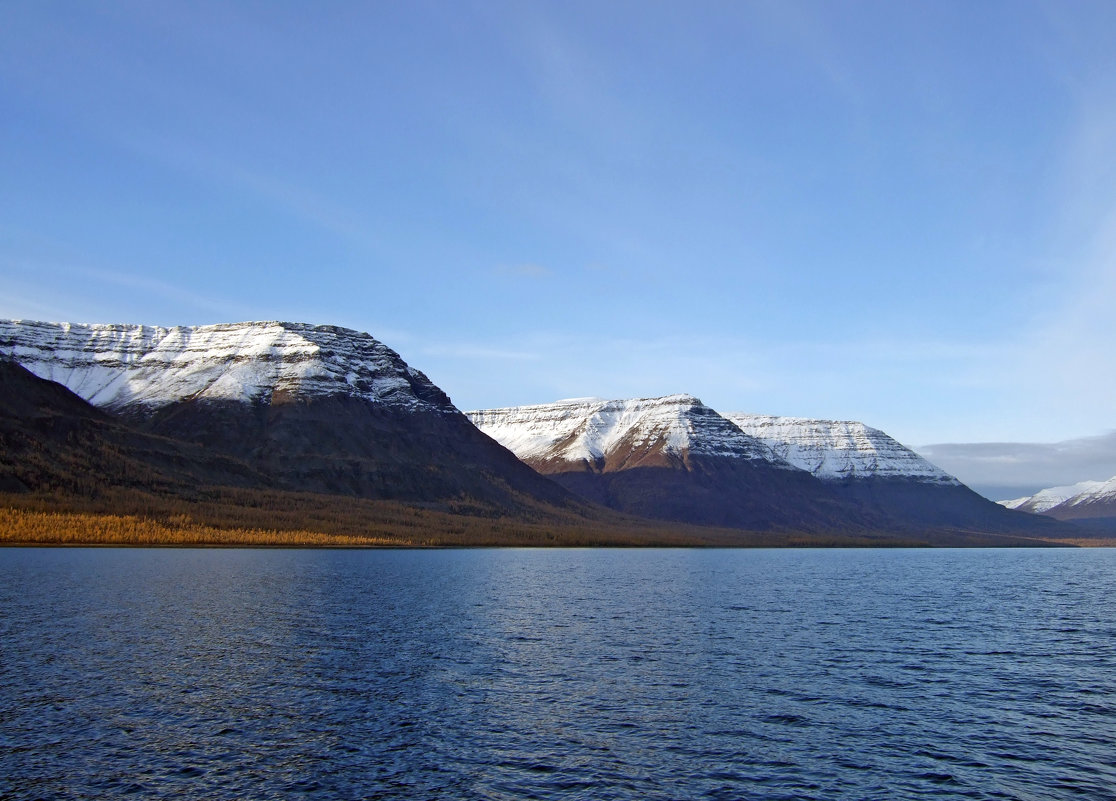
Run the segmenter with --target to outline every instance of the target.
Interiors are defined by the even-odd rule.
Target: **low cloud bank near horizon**
[[[1116,431],[1101,435],[1050,443],[948,443],[927,445],[917,448],[918,453],[986,497],[995,500],[1023,497],[1049,487],[1074,484],[1086,480],[1106,480],[1116,475]]]

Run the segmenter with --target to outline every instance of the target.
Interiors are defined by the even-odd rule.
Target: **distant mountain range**
[[[388,500],[426,509],[534,524],[575,519],[585,526],[628,526],[650,519],[733,530],[796,533],[849,539],[961,544],[1019,541],[1065,533],[1056,521],[1004,509],[981,498],[889,437],[858,423],[719,414],[689,395],[619,401],[577,400],[537,406],[460,413],[441,389],[368,334],[337,327],[271,322],[169,328],[0,321],[0,356],[4,358],[0,421],[0,492],[36,493],[63,500],[119,486],[182,499],[196,498],[204,487],[236,487],[245,492],[311,493],[318,497]]]
[[[508,448],[530,466],[582,497],[620,511],[654,518],[742,528],[783,528],[805,530],[870,528],[873,521],[843,503],[813,476],[774,456],[767,446],[689,395],[676,395],[659,398],[610,401],[585,398],[542,405],[468,412],[468,416],[481,430]]]
[[[978,495],[880,431],[856,422],[802,419],[716,412],[688,394],[628,400],[575,399],[540,405],[472,411],[467,414],[475,424],[531,466],[576,493],[614,509],[655,518],[720,525],[843,530],[873,529],[898,531],[960,529],[1000,532],[1039,531],[1044,526],[1019,515],[1004,516],[1002,508]]]
[[[1033,495],[999,502],[1003,506],[1010,509],[1045,515],[1059,520],[1076,522],[1100,528],[1116,529],[1116,476],[1106,481],[1085,481],[1072,485],[1047,488]]]

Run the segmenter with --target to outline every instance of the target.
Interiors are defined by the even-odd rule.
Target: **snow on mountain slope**
[[[1110,516],[1116,513],[1116,476],[1106,481],[1097,481],[1089,480],[1070,485],[1047,488],[1031,496],[998,502],[1007,508],[1039,514],[1045,514],[1062,519],[1096,516]]]
[[[580,496],[621,511],[666,520],[761,530],[780,528],[802,531],[910,531],[920,537],[934,531],[1030,532],[1054,529],[1060,524],[1010,512],[977,494],[885,434],[858,423],[738,414],[722,416],[688,394],[657,398],[626,400],[575,399],[549,404],[467,412],[476,426],[539,471]]]
[[[94,405],[114,410],[136,406],[156,408],[180,401],[196,399],[254,402],[287,396],[343,394],[397,407],[452,409],[448,398],[421,373],[407,366],[397,354],[369,335],[338,327],[278,322],[241,323],[169,328],[135,325],[95,325],[4,320],[0,322],[0,354],[10,357],[38,376],[62,384]]]
[[[1036,513],[1043,513],[1054,507],[1075,499],[1113,482],[1104,482],[1087,480],[1076,484],[1046,488],[1031,496],[1016,499],[997,501],[1006,508]],[[1116,492],[1116,484],[1112,489]]]
[[[597,462],[605,459],[621,448],[632,450],[660,446],[665,453],[675,455],[727,456],[753,461],[764,461],[784,469],[794,469],[762,443],[744,433],[691,395],[679,394],[664,397],[623,400],[605,400],[594,398],[569,399],[547,404],[473,411],[466,413],[476,426],[528,463],[537,464],[544,461]]]
[[[40,378],[55,382],[122,419],[117,421],[137,431],[176,441],[241,464],[273,488],[429,504],[452,511],[465,503],[501,513],[581,505],[567,492],[538,474],[475,428],[423,374],[411,368],[392,350],[368,335],[343,328],[279,322],[244,323],[172,328],[130,325],[93,325],[0,321],[0,358],[9,358]]]
[[[875,522],[858,507],[846,503],[820,481],[772,454],[769,448],[688,394],[626,400],[574,399],[549,404],[467,412],[476,426],[538,471],[579,496],[622,512],[663,520],[755,530],[849,531]]]
[[[807,471],[824,480],[883,478],[910,480],[929,484],[960,485],[959,481],[930,463],[883,432],[858,422],[761,415],[734,412],[722,414],[743,431],[767,444],[774,453],[796,467]]]
[[[1079,507],[1097,504],[1111,504],[1116,502],[1116,476],[1104,482],[1083,482],[1094,486],[1086,487],[1080,492],[1065,500],[1060,506],[1064,509],[1071,507]]]

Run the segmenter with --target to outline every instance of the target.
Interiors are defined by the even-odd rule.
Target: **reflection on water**
[[[1116,551],[815,551],[469,550],[453,551],[19,550],[0,550],[0,795],[6,798],[198,797],[443,798],[1104,798],[1115,788],[1116,672]]]

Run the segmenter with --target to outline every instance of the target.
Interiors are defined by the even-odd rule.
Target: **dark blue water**
[[[1116,550],[749,551],[637,550],[288,551],[0,549],[0,798],[49,798],[874,799],[913,798],[1036,799],[1116,799]]]

